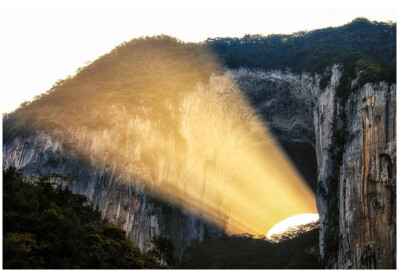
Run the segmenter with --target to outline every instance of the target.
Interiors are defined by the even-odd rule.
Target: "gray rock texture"
[[[256,70],[240,69],[233,73],[238,84],[241,89],[246,95],[250,104],[251,104],[277,139],[286,153],[293,162],[310,187],[315,193],[317,186],[317,163],[315,155],[315,137],[313,115],[313,111],[316,99],[319,93],[318,82],[318,77],[312,77],[307,74],[298,75],[290,73],[284,73],[280,71],[270,71],[268,72]]]
[[[340,168],[339,191],[339,246],[338,267],[363,269],[378,268],[396,268],[396,262],[396,114],[396,86],[381,83],[373,85],[368,84],[350,96],[346,106],[347,115],[347,126],[348,136],[345,143],[342,164]]]
[[[344,104],[336,96],[338,80],[340,76],[340,71],[334,69],[331,81],[327,88],[321,92],[318,97],[314,113],[314,118],[316,137],[316,148],[318,164],[318,180],[317,203],[321,223],[320,230],[320,253],[328,268],[354,268],[359,269],[370,268],[396,268],[396,185],[396,85],[389,85],[383,82],[376,84],[367,84],[352,93]]]

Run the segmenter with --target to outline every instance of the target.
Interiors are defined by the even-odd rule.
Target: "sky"
[[[211,37],[241,37],[245,34],[261,34],[266,35],[274,33],[290,34],[294,32],[343,25],[358,17],[365,17],[371,20],[384,21],[397,21],[396,1],[380,1],[377,7],[377,1],[335,1],[334,4],[321,5],[320,1],[301,1],[302,6],[296,6],[296,1],[279,1],[280,6],[271,5],[278,2],[253,0],[241,1],[212,1],[208,0],[198,1],[127,1],[123,0],[105,1],[77,0],[63,1],[35,0],[37,1],[2,0],[1,10],[1,113],[13,111],[24,101],[32,100],[34,96],[46,92],[58,80],[74,74],[78,68],[108,52],[121,43],[137,37],[164,34],[176,37],[184,41],[199,42]]]

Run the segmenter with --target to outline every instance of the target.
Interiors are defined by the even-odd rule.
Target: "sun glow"
[[[278,223],[268,231],[267,235],[267,239],[272,239],[273,235],[276,235],[281,234],[285,232],[291,228],[295,226],[305,225],[306,224],[320,220],[319,219],[319,215],[317,214],[300,214],[288,218],[283,220]]]

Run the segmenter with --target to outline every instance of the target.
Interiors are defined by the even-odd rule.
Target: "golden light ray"
[[[227,74],[220,76],[212,76],[207,84],[200,84],[192,91],[185,95],[177,112],[177,124],[169,124],[172,130],[162,133],[153,126],[155,121],[143,120],[137,116],[131,117],[121,109],[113,111],[114,121],[118,121],[111,130],[103,131],[101,136],[95,131],[90,139],[101,138],[101,148],[89,151],[84,141],[79,148],[87,154],[96,156],[120,171],[128,178],[135,178],[136,184],[139,180],[147,190],[174,204],[191,211],[225,228],[228,233],[239,233],[264,234],[276,223],[291,216],[303,213],[316,213],[315,197],[263,124],[256,116],[239,91],[232,75]],[[125,132],[127,136],[136,136],[133,140],[126,140],[129,145],[118,142],[120,131]],[[81,140],[81,134],[74,130],[77,134],[75,141]],[[180,135],[179,139],[171,133],[178,131]],[[106,155],[105,159],[100,155]]]
[[[118,174],[120,180],[132,184],[139,190],[145,190],[158,197],[215,223],[230,233],[250,233],[256,235],[264,234],[278,222],[291,216],[306,213],[316,213],[315,197],[267,129],[247,102],[235,81],[234,75],[228,72],[221,74],[213,58],[189,45],[163,40],[141,41],[117,48],[110,54],[82,70],[71,80],[56,87],[55,91],[41,98],[42,119],[58,126],[60,134],[54,133],[89,163],[112,174]],[[54,111],[64,103],[64,113]]]

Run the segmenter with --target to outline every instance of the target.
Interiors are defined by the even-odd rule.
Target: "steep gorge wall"
[[[347,114],[347,125],[348,137],[346,141],[340,173],[339,190],[340,234],[338,263],[340,268],[396,268],[396,262],[396,86],[381,83],[375,85],[367,84],[356,93],[351,94],[346,106]]]
[[[318,97],[314,115],[316,130],[316,147],[318,162],[318,182],[317,203],[321,221],[320,240],[320,252],[328,268],[354,268],[358,269],[369,268],[395,268],[396,264],[396,124],[396,85],[389,85],[383,82],[376,84],[367,84],[352,93],[345,104],[341,103],[336,93],[340,72],[333,73],[331,84]]]

